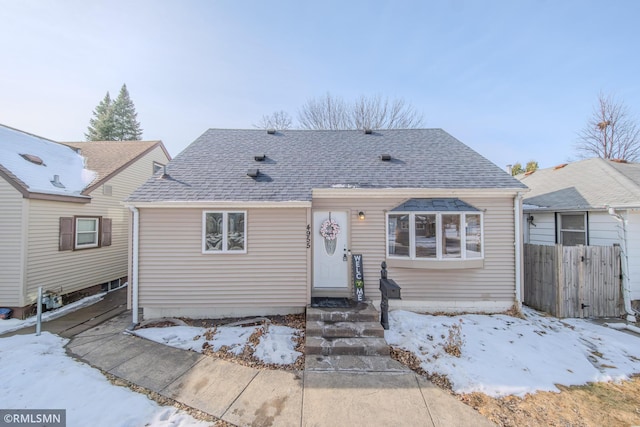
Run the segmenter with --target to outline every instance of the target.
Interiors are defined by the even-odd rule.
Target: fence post
[[[559,318],[564,317],[564,298],[563,300],[564,292],[563,293],[564,288],[563,249],[563,245],[556,244],[555,247],[554,259],[555,279],[555,287],[554,291],[556,292],[556,306],[554,315]]]

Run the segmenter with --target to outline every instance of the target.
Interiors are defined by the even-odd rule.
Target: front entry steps
[[[347,308],[331,307],[307,307],[306,319],[305,369],[313,371],[347,371],[370,372],[408,372],[407,368],[389,357],[389,347],[384,338],[384,330],[379,322],[379,313],[370,302],[353,303]]]

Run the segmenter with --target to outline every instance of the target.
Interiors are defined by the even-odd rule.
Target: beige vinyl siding
[[[472,195],[457,197],[483,211],[484,217],[484,233],[485,255],[483,268],[459,269],[421,269],[389,267],[389,277],[395,280],[402,288],[402,299],[408,301],[498,301],[507,302],[514,301],[515,293],[515,264],[513,196],[484,198]],[[350,246],[352,253],[363,253],[365,280],[365,292],[368,297],[375,299],[380,297],[379,284],[380,264],[386,258],[385,213],[402,203],[407,199],[314,199],[312,209],[329,210],[349,210],[351,223]],[[361,210],[366,214],[365,220],[358,220],[357,213]],[[313,230],[312,236],[316,237],[317,230]]]
[[[304,307],[307,303],[308,287],[307,270],[309,251],[306,247],[307,208],[271,209],[223,209],[227,211],[246,211],[247,234],[246,239],[247,254],[217,253],[202,253],[202,209],[185,209],[140,209],[139,258],[139,305],[145,308],[204,308],[212,310],[226,308]],[[217,211],[217,209],[203,209],[207,211]]]
[[[22,305],[23,283],[23,230],[24,200],[21,193],[17,190],[3,178],[0,178],[0,294],[0,307],[17,307]]]
[[[89,195],[93,198],[90,203],[84,204],[37,200],[30,200],[28,240],[27,287],[27,304],[35,301],[38,286],[42,286],[51,291],[65,294],[127,276],[128,268],[128,242],[129,210],[122,205],[123,200],[152,175],[152,161],[164,163],[168,161],[162,149],[157,147],[106,182],[112,189],[112,194],[108,196],[103,194],[103,187],[99,186]],[[58,251],[59,218],[73,216],[100,216],[112,219],[112,246],[69,251]]]

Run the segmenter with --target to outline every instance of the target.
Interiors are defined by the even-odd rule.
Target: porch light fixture
[[[358,217],[360,220],[364,220],[365,218],[365,213],[363,211],[359,211],[358,213]]]

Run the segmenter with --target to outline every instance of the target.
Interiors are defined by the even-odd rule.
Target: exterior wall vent
[[[369,135],[373,133],[373,130],[368,128],[365,128],[364,131],[365,134]]]
[[[54,179],[49,182],[53,183],[51,184],[58,188],[65,188],[65,187],[60,181],[59,175],[54,175],[53,178]]]
[[[276,129],[272,128],[268,128],[270,129],[267,129],[267,133],[271,135],[275,134],[276,133]]]
[[[265,160],[266,156],[265,154],[261,154],[259,155],[255,155],[254,158],[255,161],[259,161],[261,162]]]
[[[26,160],[37,165],[41,165],[46,166],[41,158],[35,155],[29,154],[20,154],[21,158],[22,157]]]
[[[247,175],[252,178],[254,178],[258,177],[259,173],[259,169],[250,169],[247,171]]]
[[[391,155],[389,154],[381,154],[380,156],[380,160],[385,161],[390,161],[391,159]]]

